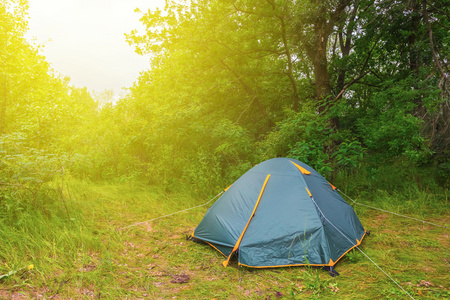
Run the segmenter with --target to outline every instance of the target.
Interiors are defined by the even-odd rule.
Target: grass
[[[0,275],[14,271],[18,272],[0,279],[0,299],[95,299],[276,299],[372,299],[376,298],[397,299],[410,299],[356,248],[347,254],[335,267],[342,275],[334,278],[325,271],[316,268],[298,267],[274,269],[260,269],[238,268],[235,262],[226,268],[222,267],[223,256],[209,246],[187,241],[185,236],[191,233],[206,212],[207,206],[120,230],[120,228],[204,203],[210,199],[201,199],[178,193],[168,193],[157,188],[136,184],[97,184],[73,181],[64,193],[64,202],[58,197],[41,204],[37,210],[34,206],[18,203],[17,199],[4,199],[4,210],[0,217]],[[371,235],[365,238],[360,248],[396,280],[416,299],[442,299],[450,297],[450,255],[449,230],[357,206],[355,209],[366,230],[371,230]],[[432,195],[417,194],[416,204],[412,195],[408,195],[406,208],[399,205],[399,195],[380,194],[388,200],[373,199],[372,205],[379,204],[392,210],[437,223],[450,224],[448,201],[440,199],[440,209],[436,210]]]

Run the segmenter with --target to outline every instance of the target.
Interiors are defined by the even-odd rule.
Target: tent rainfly
[[[192,240],[207,243],[226,257],[222,265],[227,266],[231,257],[238,255],[238,265],[257,268],[279,267],[308,265],[327,267],[333,277],[337,273],[333,268],[338,261],[353,248],[359,246],[366,233],[352,207],[340,196],[335,187],[311,167],[297,160],[288,158],[273,158],[253,167],[229,187],[223,194],[209,209],[200,223],[191,235]]]

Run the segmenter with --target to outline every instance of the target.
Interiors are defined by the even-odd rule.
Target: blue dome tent
[[[310,265],[328,267],[333,272],[333,267],[346,253],[360,244],[366,233],[352,207],[340,196],[335,187],[311,167],[297,160],[288,158],[274,158],[261,163],[248,171],[228,188],[224,193],[210,208],[190,237],[195,240],[207,243],[227,258],[222,264],[226,267],[231,257],[237,254],[239,266],[259,268]]]

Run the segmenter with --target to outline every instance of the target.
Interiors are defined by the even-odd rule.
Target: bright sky
[[[164,0],[29,0],[29,27],[28,38],[34,37],[37,44],[44,45],[43,53],[56,72],[71,78],[71,83],[78,87],[86,86],[88,90],[100,92],[106,89],[112,89],[117,93],[121,92],[123,87],[130,87],[138,77],[140,71],[149,69],[149,58],[138,55],[134,51],[134,46],[129,46],[124,35],[134,29],[142,29],[138,14],[134,12],[135,7],[144,12],[149,8],[164,7]]]

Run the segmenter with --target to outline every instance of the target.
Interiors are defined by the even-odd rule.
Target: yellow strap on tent
[[[302,174],[309,175],[311,174],[311,172],[302,167],[295,163],[291,161],[291,163],[295,165],[299,170]]]
[[[328,181],[329,184],[333,189],[334,190],[338,189],[337,188],[329,182]]]
[[[253,217],[258,206],[261,198],[265,189],[267,183],[271,175],[269,174],[268,174],[261,190],[258,198],[251,215],[245,227],[235,245],[232,251],[227,258],[227,260],[223,262],[223,266],[226,267],[228,264],[231,257],[234,252],[238,249],[244,234],[246,231],[248,227],[250,222]]]
[[[231,185],[224,189],[224,193],[225,192],[234,184],[231,184]]]
[[[305,187],[305,188],[308,193],[311,198],[312,196],[312,195],[307,187]]]
[[[335,264],[345,255],[353,249],[358,246],[361,245],[362,241],[366,235],[366,232],[364,232],[363,237],[362,235],[361,240],[356,239],[356,244],[355,244],[349,249],[344,253],[335,261],[333,262],[330,258],[330,261],[329,266],[333,266]],[[346,237],[345,234],[344,237]]]

